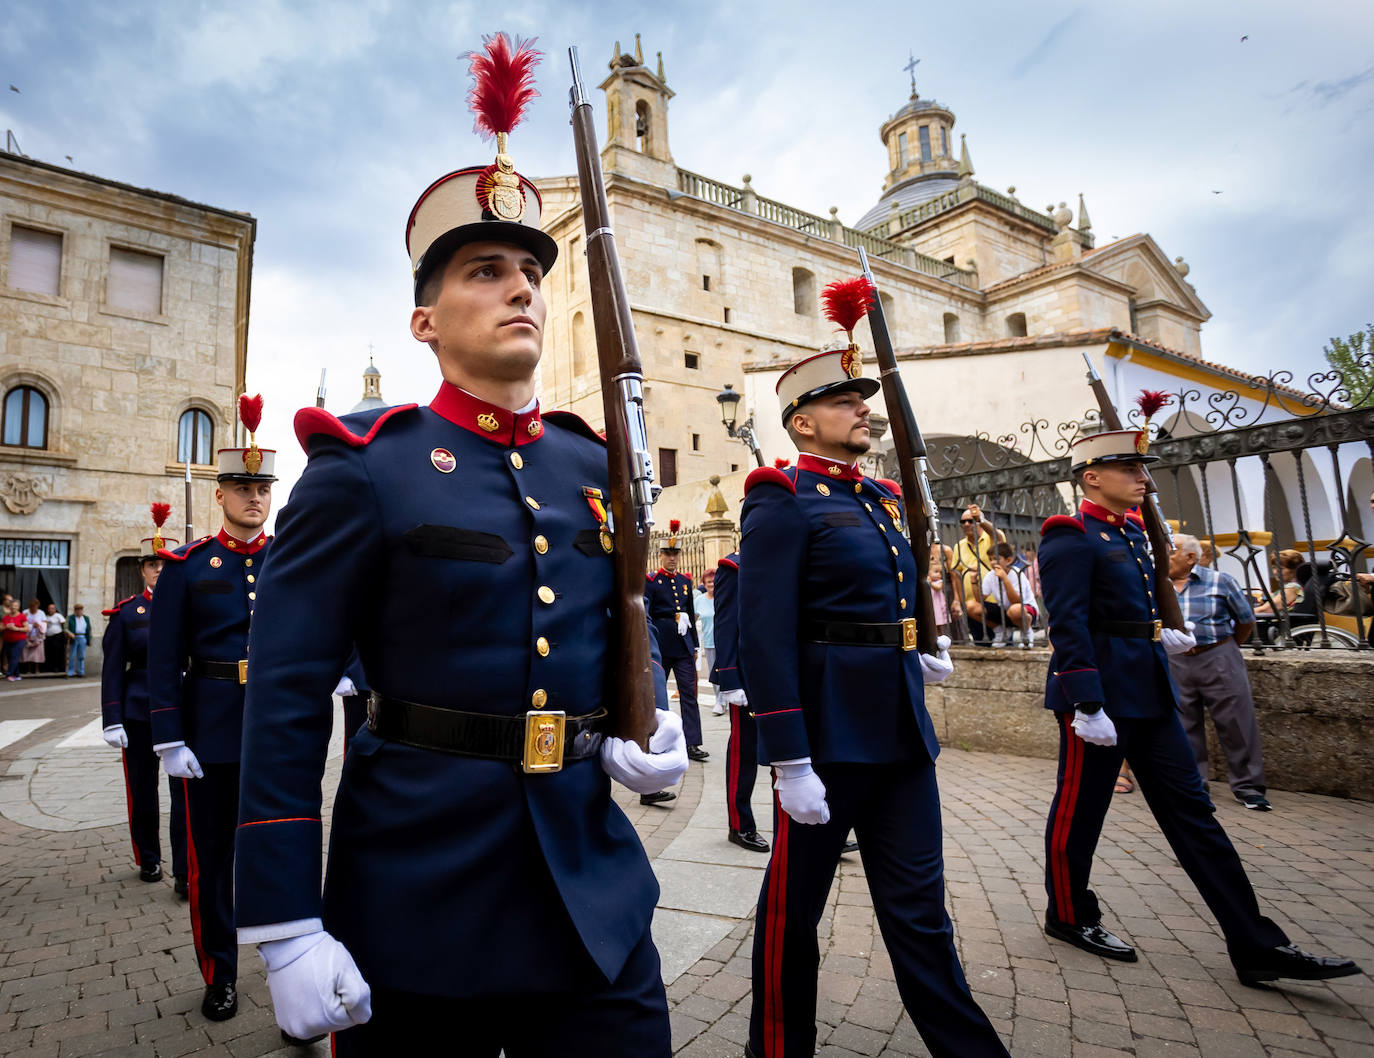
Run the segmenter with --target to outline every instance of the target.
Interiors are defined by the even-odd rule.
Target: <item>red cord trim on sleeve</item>
[[[1097,672],[1098,670],[1094,668],[1082,668],[1084,669],[1067,670],[1063,670],[1056,675],[1062,676],[1075,673],[1086,672]]]
[[[754,469],[745,480],[744,492],[746,497],[754,487],[764,484],[772,484],[781,486],[794,495],[796,491],[795,485],[791,479],[781,471],[772,467],[763,467]]]
[[[760,718],[782,715],[786,713],[801,712],[801,708],[786,709],[769,712],[755,712],[756,718]]]
[[[321,820],[316,817],[291,817],[289,818],[244,822],[239,824],[240,829],[247,827],[279,823],[296,822],[313,822],[317,823]]]

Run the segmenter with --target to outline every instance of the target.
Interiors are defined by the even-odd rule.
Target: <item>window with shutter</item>
[[[58,297],[60,285],[62,238],[61,234],[13,225],[11,229],[7,283],[10,288]]]
[[[151,315],[162,314],[163,257],[111,246],[106,296],[106,305],[111,308]]]

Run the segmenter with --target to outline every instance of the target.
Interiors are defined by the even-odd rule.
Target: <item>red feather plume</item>
[[[680,529],[680,521],[675,519],[669,521],[669,529],[671,533],[677,533]]]
[[[1143,390],[1136,400],[1136,404],[1144,416],[1148,420],[1157,412],[1171,402],[1171,397],[1164,391]]]
[[[778,458],[774,460],[774,467],[780,470],[784,469],[790,465],[790,460],[786,458]]]
[[[824,288],[821,295],[824,308],[824,315],[847,333],[852,331],[860,319],[864,317],[873,303],[876,292],[874,286],[863,276],[852,279],[832,282]]]
[[[155,502],[151,504],[151,515],[155,526],[160,527],[165,523],[170,514],[171,507],[169,503]]]
[[[239,399],[239,416],[245,428],[251,433],[255,433],[260,423],[263,409],[263,397],[259,394],[251,397],[246,394],[242,394]]]
[[[475,131],[486,138],[510,132],[519,124],[528,105],[538,94],[534,84],[534,69],[543,54],[533,48],[534,40],[511,39],[505,32],[483,37],[485,51],[469,53],[469,72],[474,80],[468,97],[469,107],[475,115]]]

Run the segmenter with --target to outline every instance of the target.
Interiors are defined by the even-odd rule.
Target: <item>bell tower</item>
[[[957,174],[959,163],[952,150],[955,115],[938,101],[922,99],[916,89],[914,71],[917,61],[913,58],[907,68],[912,74],[909,101],[882,125],[880,135],[889,152],[889,172],[883,183],[883,190],[919,177]]]
[[[611,73],[599,86],[607,97],[607,140],[602,152],[603,170],[625,174],[661,186],[675,188],[678,174],[669,149],[668,130],[668,102],[675,93],[667,86],[661,51],[657,56],[656,70],[650,70],[644,63],[640,34],[636,34],[634,54],[622,53],[618,41],[609,64]]]

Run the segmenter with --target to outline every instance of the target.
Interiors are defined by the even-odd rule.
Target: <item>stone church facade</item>
[[[858,273],[857,247],[864,247],[875,271],[904,379],[928,442],[982,432],[1000,437],[1029,418],[1076,421],[1091,404],[1081,354],[1089,352],[1122,406],[1144,387],[1169,388],[1185,378],[1208,389],[1230,389],[1242,375],[1201,359],[1201,327],[1211,315],[1187,279],[1188,267],[1143,233],[1099,245],[1081,197],[1076,216],[1065,203],[1039,210],[975,180],[970,150],[949,107],[915,93],[879,127],[890,170],[873,178],[878,200],[853,226],[764,197],[747,176],[731,184],[678,167],[668,137],[669,88],[661,59],[647,65],[637,38],[633,55],[616,50],[601,86],[607,104],[607,137],[601,154],[610,210],[644,363],[649,434],[663,483],[662,516],[698,522],[714,474],[733,509],[752,459],[746,447],[726,435],[715,396],[727,382],[744,395],[738,418],[752,414],[765,459],[793,455],[776,411],[774,387],[782,368],[836,337],[821,313],[819,292],[826,283]],[[584,226],[575,176],[539,180],[547,231],[560,243],[561,265],[544,288],[551,307],[540,388],[546,405],[570,408],[597,424],[602,416],[583,240]],[[860,329],[868,374],[877,373],[866,328]]]
[[[64,169],[18,155],[0,153],[0,470],[0,590],[57,604],[65,614],[79,601],[90,616],[135,589],[140,540],[151,536],[150,503],[163,500],[173,506],[165,535],[182,540],[187,519],[184,479],[189,459],[194,498],[190,521],[198,534],[216,524],[214,450],[234,444],[236,400],[244,385],[255,220],[250,216]]]

